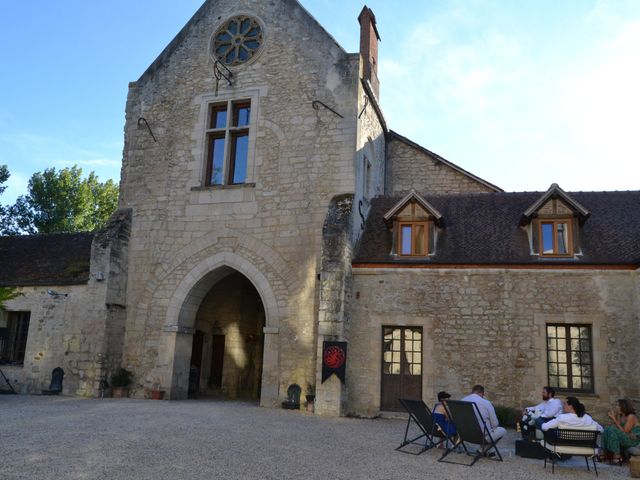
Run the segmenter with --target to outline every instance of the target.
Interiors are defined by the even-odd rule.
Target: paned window
[[[206,185],[223,185],[242,184],[246,182],[249,144],[249,131],[251,112],[251,106],[250,101],[231,101],[220,104],[213,104],[209,106],[209,113],[207,133],[207,152]]]
[[[0,363],[7,364],[23,364],[25,355],[30,316],[30,312],[8,312],[5,325],[0,324]]]
[[[560,390],[590,393],[594,392],[592,348],[592,337],[591,326],[584,325],[547,324],[547,333],[548,381],[549,385]]]
[[[551,256],[563,256],[572,254],[571,235],[571,221],[568,219],[560,220],[540,220],[540,227],[541,254]]]
[[[398,253],[402,256],[424,256],[428,255],[429,249],[428,243],[429,233],[429,222],[400,222],[398,226],[399,239],[398,240]]]
[[[383,373],[394,375],[421,375],[422,357],[422,328],[402,328],[384,327],[383,332]]]

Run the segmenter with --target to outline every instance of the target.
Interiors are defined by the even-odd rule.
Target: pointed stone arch
[[[262,382],[260,404],[272,407],[277,402],[279,383],[279,345],[278,336],[282,311],[278,304],[275,293],[264,274],[249,261],[237,254],[230,252],[222,252],[213,255],[196,264],[184,277],[178,285],[169,301],[163,330],[172,344],[171,352],[172,356],[170,367],[170,399],[182,399],[187,397],[191,343],[197,311],[205,296],[215,284],[234,271],[242,274],[252,283],[259,295],[265,311],[264,348]]]

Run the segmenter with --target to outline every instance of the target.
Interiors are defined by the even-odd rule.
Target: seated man
[[[553,387],[545,386],[542,391],[542,402],[535,406],[531,407],[526,407],[522,414],[525,415],[528,413],[537,413],[538,417],[534,419],[535,425],[539,430],[544,422],[545,423],[555,418],[563,412],[563,405],[561,400],[555,398],[555,391]],[[523,435],[528,428],[528,425],[524,425],[524,421],[520,421],[520,425]]]
[[[506,434],[506,429],[500,426],[496,414],[495,409],[490,401],[485,399],[485,388],[481,385],[475,385],[472,389],[472,393],[461,400],[475,403],[478,407],[481,416],[484,421],[489,432],[495,442]]]

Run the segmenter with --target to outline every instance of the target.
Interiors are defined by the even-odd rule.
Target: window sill
[[[24,367],[24,363],[0,363],[0,367],[3,369],[10,368],[18,368],[22,369]]]
[[[587,393],[578,391],[566,390],[560,390],[556,388],[556,397],[561,396],[559,395],[574,396],[580,398],[599,399],[601,395],[594,393]]]
[[[226,190],[247,188],[255,188],[256,184],[254,183],[244,183],[242,184],[221,185],[205,186],[201,186],[191,187],[190,191],[205,191]]]

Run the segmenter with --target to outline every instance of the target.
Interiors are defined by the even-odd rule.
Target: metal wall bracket
[[[157,143],[157,140],[151,129],[149,124],[145,118],[144,117],[140,117],[137,123],[139,127],[143,122],[146,126],[148,130],[154,141],[155,142]]]
[[[227,81],[228,86],[232,86],[232,82],[233,74],[225,65],[218,60],[215,60],[213,68],[214,70],[214,75],[216,79],[215,95],[217,96],[218,91],[219,81],[223,79]]]
[[[341,118],[345,118],[344,117],[333,109],[322,102],[318,100],[314,100],[313,102],[312,100],[312,106],[315,110],[319,110],[319,106],[322,106]]]

